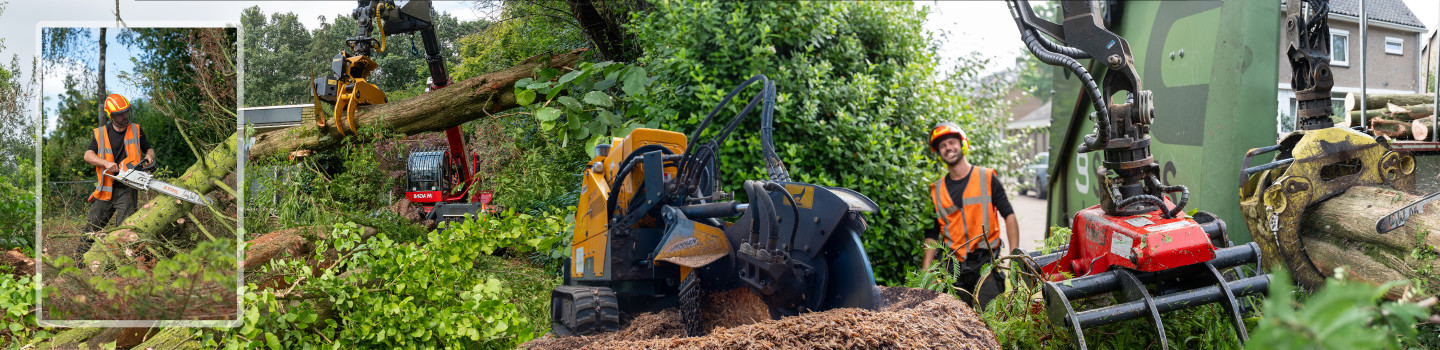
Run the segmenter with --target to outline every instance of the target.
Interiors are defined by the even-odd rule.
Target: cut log
[[[1372,109],[1368,110],[1364,113],[1368,120],[1381,119],[1401,121],[1410,121],[1416,119],[1430,116],[1434,114],[1433,104],[1423,104],[1424,105],[1392,106],[1386,105],[1376,109]],[[1345,115],[1352,120],[1358,120],[1360,117],[1360,111],[1350,111]]]
[[[145,239],[154,239],[164,228],[181,221],[194,205],[165,195],[157,195],[151,200],[139,206],[134,214],[127,218],[119,227],[129,227],[111,232],[100,239],[83,255],[84,262],[93,271],[97,271],[134,252],[128,251],[129,243]],[[180,177],[173,181],[167,181],[174,185],[202,194],[217,188],[216,183],[226,178],[233,172],[237,165],[236,148],[236,135],[232,134],[184,172]]]
[[[1302,218],[1300,230],[1307,254],[1318,269],[1327,274],[1333,274],[1338,267],[1346,271],[1346,279],[1363,281],[1378,286],[1388,282],[1407,279],[1415,282],[1408,286],[1397,287],[1387,292],[1387,298],[1398,299],[1415,284],[1421,284],[1433,290],[1440,282],[1440,243],[1440,203],[1432,203],[1424,206],[1423,212],[1410,217],[1404,226],[1384,234],[1376,233],[1375,224],[1378,219],[1413,202],[1418,196],[1386,188],[1362,186],[1351,188],[1342,194],[1310,207]]]
[[[1425,94],[1366,94],[1365,103],[1367,109],[1378,109],[1388,104],[1392,104],[1400,106],[1408,106],[1430,104],[1434,104],[1434,94],[1427,93]],[[1351,111],[1358,110],[1359,106],[1359,93],[1352,92],[1345,95],[1345,111]]]
[[[1411,139],[1410,122],[1382,119],[1377,118],[1370,121],[1372,123],[1367,127],[1371,130],[1378,136],[1383,136],[1395,139]]]
[[[442,131],[451,127],[517,107],[514,91],[514,83],[522,79],[535,77],[537,72],[546,68],[563,68],[579,63],[586,48],[558,54],[544,54],[531,57],[515,66],[457,82],[447,87],[407,99],[378,105],[362,106],[355,114],[357,125],[377,125],[389,132],[410,135],[426,132]],[[293,152],[326,150],[338,146],[343,137],[333,126],[321,129],[309,124],[255,136],[257,141],[249,151],[250,159],[272,156],[284,156]]]
[[[1412,139],[1417,140],[1427,140],[1434,133],[1435,120],[1435,116],[1412,120],[1411,122],[1411,131]]]

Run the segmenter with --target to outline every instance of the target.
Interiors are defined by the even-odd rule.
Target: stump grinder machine
[[[701,330],[699,303],[703,291],[723,291],[744,286],[755,292],[768,306],[773,317],[845,307],[875,308],[879,300],[870,263],[860,240],[867,227],[863,213],[877,211],[876,203],[852,190],[791,181],[788,173],[775,152],[771,136],[776,87],[764,75],[756,75],[734,90],[689,135],[657,129],[636,129],[627,136],[595,147],[596,155],[584,170],[583,189],[575,217],[571,257],[563,267],[564,284],[552,290],[552,330],[559,336],[583,335],[617,330],[623,316],[679,306],[687,333],[696,336]],[[734,195],[721,189],[718,149],[757,104],[761,104],[761,149],[769,179],[742,182],[748,204],[733,199]],[[758,81],[764,88],[720,130],[704,133],[728,101]]]
[[[1265,264],[1286,266],[1299,284],[1311,288],[1319,287],[1331,272],[1319,269],[1306,252],[1299,230],[1303,214],[1315,205],[1357,186],[1382,186],[1413,193],[1416,183],[1416,162],[1412,156],[1399,150],[1396,143],[1365,131],[1364,121],[1354,129],[1334,125],[1331,95],[1334,79],[1330,66],[1331,44],[1328,23],[1328,0],[1292,0],[1287,2],[1288,17],[1283,28],[1288,43],[1287,56],[1293,71],[1291,84],[1294,88],[1298,105],[1295,131],[1281,137],[1276,145],[1252,149],[1245,154],[1239,179],[1242,211],[1248,226],[1266,257]],[[1376,232],[1384,233],[1403,225],[1406,218],[1435,197],[1428,196],[1376,221]],[[1271,162],[1250,167],[1251,158],[1271,152],[1277,153]],[[1423,145],[1431,142],[1401,142],[1400,144]]]
[[[1063,67],[1080,79],[1095,111],[1090,117],[1097,122],[1093,133],[1085,137],[1077,152],[1103,151],[1103,164],[1098,169],[1100,204],[1075,213],[1070,241],[1053,254],[1027,253],[1026,267],[1040,277],[1043,308],[1052,324],[1072,330],[1080,349],[1087,348],[1082,329],[1140,318],[1147,319],[1163,349],[1168,347],[1161,314],[1213,303],[1221,304],[1241,340],[1248,339],[1242,316],[1248,306],[1243,297],[1266,293],[1270,275],[1247,276],[1238,267],[1260,262],[1260,248],[1254,243],[1234,246],[1227,235],[1225,222],[1207,212],[1186,213],[1184,209],[1189,193],[1184,185],[1168,186],[1159,180],[1159,168],[1151,155],[1149,130],[1157,115],[1152,92],[1142,89],[1127,41],[1104,27],[1099,1],[1061,1],[1062,24],[1038,18],[1026,0],[1007,0],[1027,49],[1042,62]],[[1116,299],[1113,304],[1089,310],[1076,310],[1079,306],[1093,304],[1079,299],[1108,295]],[[1103,81],[1099,85],[1089,72],[1103,66]],[[1112,97],[1124,92],[1124,103],[1111,103]],[[1078,60],[1093,59],[1089,70]],[[1169,195],[1179,195],[1176,202]]]
[[[360,0],[350,16],[359,22],[356,35],[346,40],[351,52],[340,52],[333,58],[331,75],[315,79],[312,86],[312,93],[316,101],[315,118],[318,128],[327,129],[326,117],[319,101],[332,105],[333,125],[341,136],[356,133],[355,110],[360,106],[388,103],[385,93],[366,79],[379,66],[370,57],[373,49],[384,52],[386,48],[386,36],[418,33],[423,44],[425,61],[430,74],[426,92],[447,87],[451,82],[446,69],[432,16],[433,8],[430,0],[403,1],[398,6],[396,0]],[[465,214],[474,214],[490,209],[491,192],[476,191],[473,162],[465,147],[462,131],[458,125],[445,130],[447,147],[414,150],[404,159],[406,170],[405,190],[407,199],[418,205],[427,219],[437,222],[462,220]],[[371,36],[377,28],[379,36]]]

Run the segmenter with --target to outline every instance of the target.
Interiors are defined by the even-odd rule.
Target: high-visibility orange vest
[[[962,195],[962,203],[958,206],[953,203],[945,184],[945,176],[931,184],[931,196],[936,208],[937,219],[942,229],[941,234],[944,239],[944,243],[955,255],[958,261],[963,261],[968,252],[978,248],[1000,249],[1000,221],[991,199],[991,186],[992,178],[995,174],[993,170],[976,166],[972,166],[968,181]]]
[[[141,158],[140,151],[140,126],[136,123],[130,123],[125,132],[123,143],[127,155],[125,159],[119,162],[121,170],[129,169],[138,166]],[[113,180],[104,175],[105,167],[96,166],[97,182],[94,190],[86,201],[92,202],[97,199],[109,201],[112,197]],[[107,161],[114,162],[115,155],[110,146],[110,142],[106,128],[112,127],[108,124],[92,130],[97,144],[97,154]]]

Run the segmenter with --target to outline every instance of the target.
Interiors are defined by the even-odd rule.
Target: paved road
[[[1021,248],[1031,252],[1040,246],[1040,241],[1044,239],[1047,205],[1047,201],[1027,195],[1011,195],[1009,198],[1020,226]]]

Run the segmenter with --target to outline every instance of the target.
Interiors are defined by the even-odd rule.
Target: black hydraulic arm
[[[414,0],[407,2],[402,6],[397,6],[394,0],[358,0],[358,5],[352,12],[351,17],[357,20],[359,24],[356,35],[346,40],[356,55],[370,56],[372,49],[378,45],[383,52],[385,36],[419,32],[424,47],[425,57],[430,75],[432,89],[440,88],[450,84],[432,16],[433,9],[430,0]],[[378,38],[371,36],[377,25],[380,30]]]
[[[1296,93],[1297,107],[1296,125],[1298,130],[1312,130],[1328,128],[1334,126],[1331,117],[1333,113],[1331,98],[1331,90],[1333,86],[1333,76],[1329,66],[1331,47],[1327,18],[1329,11],[1327,0],[1291,0],[1286,2],[1288,17],[1285,23],[1285,33],[1288,45],[1287,56],[1292,68],[1292,87]]]
[[[1042,62],[1066,68],[1080,79],[1095,111],[1095,131],[1084,138],[1076,152],[1103,151],[1103,165],[1098,171],[1104,181],[1100,194],[1103,210],[1112,215],[1134,215],[1162,208],[1162,215],[1172,217],[1182,210],[1187,199],[1186,191],[1183,186],[1166,186],[1158,180],[1159,169],[1150,152],[1149,126],[1154,120],[1153,96],[1150,91],[1142,90],[1128,43],[1118,35],[1105,28],[1099,1],[1061,1],[1062,25],[1037,17],[1027,0],[1006,0],[1028,50]],[[1089,70],[1081,63],[1080,59],[1095,59],[1105,70],[1102,83],[1097,83]],[[1174,207],[1166,208],[1161,198],[1168,193],[1178,193],[1181,197]],[[1111,98],[1124,91],[1126,100],[1115,104]]]

